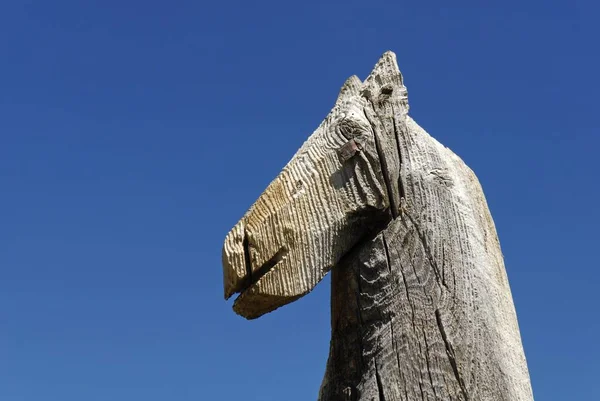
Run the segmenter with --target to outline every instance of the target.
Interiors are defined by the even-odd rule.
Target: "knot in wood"
[[[355,140],[356,139],[351,139],[343,145],[338,149],[338,153],[343,162],[348,160],[361,150],[360,143]]]

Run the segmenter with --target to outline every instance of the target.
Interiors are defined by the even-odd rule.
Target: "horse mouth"
[[[254,319],[274,310],[286,303],[290,302],[297,298],[283,296],[284,291],[281,291],[282,296],[271,294],[268,295],[261,292],[261,285],[266,280],[266,276],[271,276],[271,282],[275,281],[283,284],[284,279],[280,274],[278,267],[286,260],[289,250],[285,247],[281,247],[267,262],[252,271],[248,270],[249,274],[244,281],[244,285],[240,288],[239,293],[233,304],[233,308],[236,313],[248,319]],[[287,299],[287,301],[282,300]]]
[[[235,294],[239,294],[235,299],[233,307],[237,313],[249,319],[258,317],[279,307],[284,299],[289,299],[285,292],[286,284],[285,279],[279,271],[282,264],[288,259],[290,251],[287,246],[280,246],[272,256],[258,266],[258,260],[263,261],[265,257],[256,257],[261,253],[258,247],[254,244],[245,227],[245,219],[242,219],[230,232],[226,237],[223,254],[224,295],[227,300]],[[268,285],[263,281],[268,281],[272,287],[274,282],[278,288],[267,294],[260,288]]]
[[[270,272],[272,272],[276,266],[287,258],[288,252],[288,247],[283,246],[268,260],[263,264],[257,268],[253,268],[250,253],[250,245],[246,235],[243,245],[245,253],[246,269],[246,277],[239,291],[240,295],[238,298],[245,292],[249,290],[259,282],[263,276]]]

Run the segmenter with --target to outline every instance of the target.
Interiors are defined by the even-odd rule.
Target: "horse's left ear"
[[[354,96],[359,96],[363,85],[362,81],[355,75],[353,75],[346,80],[340,91],[335,104],[339,104],[346,100],[348,100]]]

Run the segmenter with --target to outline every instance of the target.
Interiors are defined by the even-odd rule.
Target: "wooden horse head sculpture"
[[[225,298],[240,293],[234,304],[235,312],[251,320],[298,299],[312,290],[328,271],[332,270],[332,334],[329,359],[318,399],[323,401],[504,400],[533,400],[518,324],[495,227],[478,180],[461,159],[430,136],[408,116],[407,92],[393,52],[385,52],[365,82],[354,76],[346,81],[331,112],[224,240],[223,261]]]

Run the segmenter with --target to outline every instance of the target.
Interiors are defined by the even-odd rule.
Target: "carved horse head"
[[[398,212],[400,197],[397,145],[395,141],[393,118],[402,119],[407,111],[407,93],[393,53],[387,52],[363,84],[355,75],[346,81],[331,112],[227,236],[223,250],[224,288],[226,299],[236,292],[240,293],[234,304],[234,311],[247,318],[255,318],[293,301],[310,292],[332,267],[365,236],[382,227]]]
[[[431,137],[408,116],[407,93],[393,53],[385,53],[364,83],[354,76],[346,81],[331,112],[272,183],[226,237],[223,253],[225,298],[240,292],[233,309],[245,318],[255,318],[306,295],[334,267],[332,282],[332,337],[327,368],[319,396],[320,401],[423,400],[492,400],[533,401],[532,394],[514,307],[494,224],[477,178],[458,156]]]

